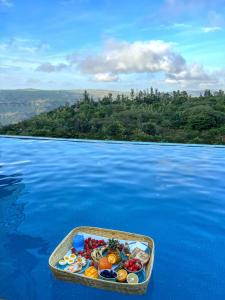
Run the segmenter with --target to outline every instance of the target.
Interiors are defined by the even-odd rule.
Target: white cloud
[[[68,65],[63,63],[61,63],[54,65],[48,62],[44,63],[43,63],[39,65],[36,69],[36,71],[47,72],[47,73],[58,72],[68,69]]]
[[[213,84],[214,85],[219,83],[219,79],[218,76],[215,76],[215,72],[207,72],[204,68],[204,67],[198,64],[193,64],[191,65],[187,65],[180,73],[174,74],[166,74],[166,77],[165,82],[169,84],[177,84],[185,88],[205,86],[209,86]]]
[[[119,79],[117,75],[115,75],[107,73],[99,73],[95,75],[94,78],[96,81],[105,82],[109,82],[118,81],[118,79]]]
[[[181,29],[187,29],[192,28],[192,25],[191,24],[183,23],[175,23],[171,25],[172,28]]]
[[[10,0],[0,0],[0,6],[8,7],[12,7],[14,5],[12,1]]]
[[[26,53],[30,54],[34,54],[48,49],[50,47],[49,46],[46,42],[29,39],[17,38],[12,38],[12,39],[4,41],[5,42],[0,43],[0,51],[6,51],[8,55],[9,53],[10,52],[18,54],[20,53],[22,54]]]
[[[222,30],[222,28],[218,26],[213,26],[211,27],[204,27],[203,26],[202,31],[206,33],[214,32]]]
[[[47,62],[43,63],[36,68],[37,71],[48,72],[57,72],[67,70],[76,70],[83,74],[93,75],[93,80],[107,82],[114,81],[118,81],[119,75],[123,74],[142,73],[150,73],[165,72],[176,73],[181,71],[184,67],[186,63],[183,57],[173,49],[173,45],[160,40],[140,41],[130,43],[122,41],[117,41],[111,40],[106,42],[103,48],[100,52],[94,54],[92,53],[88,53],[84,55],[72,54],[66,57],[68,63],[51,64],[53,63]]]
[[[184,87],[192,87],[196,88],[219,84],[225,79],[224,73],[209,72],[204,67],[197,63],[190,65],[186,62],[183,56],[175,51],[173,44],[158,40],[144,41],[139,41],[131,43],[120,41],[113,41],[111,40],[106,43],[102,50],[96,53],[86,53],[85,55],[73,54],[66,57],[66,61],[62,63],[58,62],[53,64],[49,62],[43,63],[36,68],[37,71],[48,72],[46,73],[65,71],[78,72],[82,75],[91,75],[92,81],[107,82],[114,82],[119,80],[120,75],[147,74],[154,74],[159,73],[159,77],[167,84],[172,85],[176,85]]]
[[[103,74],[107,73],[112,74],[146,73],[165,72],[179,72],[185,64],[185,59],[172,48],[172,44],[157,40],[153,40],[149,41],[139,41],[131,43],[116,41],[108,41],[102,51],[96,54],[89,54],[82,57],[78,57],[71,61],[72,64],[76,64],[80,71],[85,74]]]

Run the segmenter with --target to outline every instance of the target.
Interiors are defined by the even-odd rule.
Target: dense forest
[[[97,101],[94,99],[85,91],[82,99],[74,105],[66,105],[58,108],[50,112],[44,113],[22,122],[0,128],[0,134],[31,136],[58,137],[89,139],[97,139],[139,141],[174,142],[182,143],[225,144],[225,95],[223,91],[213,92],[206,90],[203,95],[196,97],[191,97],[186,91],[175,91],[172,93],[163,93],[152,89],[136,92],[132,89],[130,94],[125,95],[121,94],[114,97],[110,94]]]

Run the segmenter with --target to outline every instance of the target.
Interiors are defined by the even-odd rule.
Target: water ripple
[[[84,225],[113,228],[150,235],[156,240],[156,257],[153,278],[148,292],[142,299],[159,300],[224,299],[225,291],[224,235],[225,229],[225,172],[224,147],[175,145],[171,144],[71,141],[48,139],[26,139],[0,138],[0,215],[1,237],[0,251],[5,263],[0,265],[0,296],[10,299],[62,299],[66,298],[89,299],[90,293],[92,299],[115,299],[116,294],[63,283],[52,278],[47,266],[47,260],[49,255],[59,241],[75,226]],[[131,298],[125,295],[119,295],[121,300]],[[17,280],[12,281],[12,274],[17,274]],[[133,299],[140,299],[134,295]]]

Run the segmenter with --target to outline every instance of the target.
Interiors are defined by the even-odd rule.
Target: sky
[[[0,89],[18,89],[22,88],[51,89],[102,89],[119,90],[142,89],[152,87],[157,88],[162,91],[168,91],[180,89],[186,90],[225,89],[225,0],[106,0],[0,0]]]

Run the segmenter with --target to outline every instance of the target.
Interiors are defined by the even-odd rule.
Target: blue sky
[[[134,0],[35,0],[0,0],[0,88],[80,89],[85,88],[123,90],[146,88],[151,86],[164,90],[184,89],[195,90],[209,88],[214,89],[225,88],[225,0]]]

